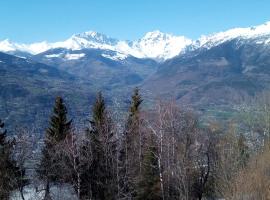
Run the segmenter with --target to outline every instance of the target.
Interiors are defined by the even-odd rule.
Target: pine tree
[[[93,127],[99,128],[103,125],[106,118],[106,107],[104,97],[103,97],[101,92],[98,92],[95,103],[94,103],[92,111],[93,116],[92,117],[91,123]]]
[[[95,199],[105,199],[105,190],[106,186],[105,179],[106,181],[105,162],[105,154],[104,150],[102,146],[102,132],[101,132],[103,124],[105,120],[105,101],[101,93],[102,92],[99,92],[96,99],[92,112],[92,119],[90,122],[90,127],[88,131],[88,135],[90,139],[90,144],[92,156],[91,171],[91,187],[92,197]]]
[[[139,88],[136,87],[134,90],[134,94],[132,96],[132,100],[130,108],[130,111],[129,120],[133,120],[131,119],[134,118],[138,119],[138,115],[140,111],[140,106],[143,101],[140,94],[139,93]]]
[[[140,153],[141,149],[140,142],[141,138],[140,131],[140,106],[143,100],[142,99],[138,88],[135,88],[133,94],[131,98],[132,99],[129,110],[129,114],[125,129],[122,137],[121,146],[119,154],[119,174],[120,178],[119,182],[120,190],[120,198],[133,198],[136,194],[135,188],[136,180],[140,168],[139,164],[141,156]]]
[[[81,182],[82,188],[80,196],[86,198],[91,198],[100,200],[105,199],[115,199],[116,193],[115,157],[116,150],[114,133],[112,129],[112,122],[107,112],[105,102],[101,92],[99,92],[92,110],[92,120],[90,120],[90,126],[87,130],[87,136],[90,142],[89,149],[83,149],[90,151],[92,156],[91,160],[91,164],[89,168],[85,170],[81,177],[83,177]]]
[[[53,113],[50,119],[50,127],[46,129],[45,141],[45,145],[42,152],[42,159],[37,171],[39,176],[42,180],[46,182],[45,199],[51,199],[50,194],[49,196],[50,184],[52,182],[58,182],[64,180],[62,167],[60,165],[64,159],[64,156],[62,155],[55,156],[57,151],[56,146],[67,138],[71,132],[71,125],[72,121],[67,119],[67,109],[62,98],[58,96],[55,101],[55,104],[53,109]]]
[[[8,200],[11,192],[13,192],[11,191],[17,189],[21,186],[19,181],[21,180],[20,171],[16,164],[16,161],[12,159],[12,149],[15,142],[15,140],[11,141],[8,141],[6,137],[7,132],[4,128],[4,124],[0,119],[0,199],[3,200]]]
[[[139,200],[161,200],[162,198],[161,191],[161,187],[159,174],[158,159],[158,150],[157,148],[153,137],[151,137],[149,142],[149,146],[145,154],[143,161],[143,165],[142,172],[138,186],[136,199]]]
[[[62,98],[61,97],[57,97],[55,101],[55,105],[53,109],[53,115],[51,116],[50,123],[50,127],[47,129],[46,134],[47,140],[52,143],[57,143],[64,140],[70,133],[71,129],[71,124],[72,120],[68,120],[67,117],[67,109]]]

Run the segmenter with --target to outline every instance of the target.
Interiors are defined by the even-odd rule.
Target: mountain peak
[[[153,30],[155,31],[147,32],[143,38],[156,38],[165,37],[163,36],[168,35],[158,30]]]
[[[91,42],[102,43],[102,44],[115,45],[118,41],[117,39],[111,38],[107,36],[104,34],[93,31],[87,31],[85,32],[73,35],[71,38],[76,39],[84,39]]]
[[[270,21],[260,25],[251,27],[243,28],[233,28],[223,32],[214,33],[207,36],[206,35],[202,35],[199,39],[194,42],[195,46],[199,47],[203,47],[210,48],[213,46],[215,46],[227,41],[238,38],[247,39],[257,38],[262,36],[266,36],[270,35]]]
[[[4,39],[6,40],[0,41],[0,51],[8,52],[9,51],[15,51],[16,49],[15,45],[8,39]]]
[[[175,36],[171,34],[164,33],[158,30],[156,30],[151,32],[146,33],[144,37],[137,41],[133,42],[133,46],[132,44],[133,49],[137,49],[137,51],[141,53],[142,57],[155,58],[153,59],[160,60],[165,60],[173,57],[177,55],[182,52],[185,48],[193,42],[189,39],[183,36]]]

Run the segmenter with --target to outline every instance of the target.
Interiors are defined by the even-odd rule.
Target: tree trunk
[[[50,185],[48,181],[47,181],[46,185],[45,192],[44,200],[52,200],[51,196],[50,195]]]
[[[78,199],[80,199],[81,189],[81,182],[80,175],[77,171],[77,191]]]
[[[22,200],[25,200],[23,192],[23,187],[20,188],[20,193]]]

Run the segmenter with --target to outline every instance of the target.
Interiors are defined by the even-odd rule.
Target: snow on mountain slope
[[[0,51],[5,51],[3,52],[11,51],[15,51],[17,47],[13,44],[7,39],[6,40],[0,41]]]
[[[61,42],[49,43],[45,41],[44,42],[29,44],[22,44],[14,43],[8,40],[0,41],[0,51],[6,52],[17,51],[27,52],[33,54],[38,54],[46,51],[53,48],[64,48],[74,50],[80,50],[86,48],[106,49],[111,50],[115,50],[114,45],[118,44],[117,43],[117,40],[109,38],[106,36],[102,34],[91,31],[80,34],[77,34],[66,40]]]
[[[0,51],[7,52],[18,51],[27,52],[33,54],[38,54],[54,48],[62,48],[74,50],[79,50],[88,48],[97,49],[109,50],[117,52],[120,56],[113,57],[113,59],[122,59],[130,55],[139,58],[150,58],[162,61],[173,57],[185,52],[187,49],[210,48],[218,45],[226,41],[231,40],[236,38],[249,39],[259,38],[257,42],[259,44],[270,44],[270,22],[265,23],[265,24],[253,27],[245,28],[236,28],[223,32],[212,34],[207,36],[203,35],[197,40],[192,40],[182,36],[176,36],[158,31],[150,32],[140,39],[135,41],[123,41],[111,38],[103,34],[92,31],[85,32],[80,34],[76,34],[64,41],[52,43],[44,42],[29,44],[20,44],[11,42],[8,40],[0,41]],[[77,58],[78,59],[82,57],[78,56],[77,57],[73,57],[73,59]]]
[[[103,54],[102,55],[103,57],[108,58],[112,60],[116,60],[117,61],[126,59],[128,57],[124,54],[122,54],[117,52],[115,55]]]
[[[83,33],[74,35],[70,38],[65,41],[61,42],[52,43],[51,46],[54,48],[65,48],[75,50],[79,50],[87,48],[102,49],[111,50],[115,50],[115,47],[114,47],[117,43],[118,42],[116,39],[110,38],[103,34],[97,33],[93,31]]]
[[[0,41],[0,51],[5,52],[19,51],[26,52],[33,54],[37,54],[45,51],[51,48],[50,44],[46,42],[35,43],[31,44],[22,44],[14,43],[7,39],[6,40]]]
[[[85,56],[85,54],[83,53],[79,53],[81,54],[66,54],[65,57],[66,59],[71,60],[76,60]]]
[[[13,43],[8,40],[0,41],[0,51],[6,52],[15,51],[20,51],[27,52],[33,54],[38,54],[54,48],[64,48],[74,50],[79,50],[87,48],[99,49],[110,50],[115,51],[122,55],[123,54],[126,56],[130,55],[139,58],[151,58],[159,60],[163,60],[174,57],[180,53],[186,46],[191,44],[192,41],[182,36],[175,36],[157,31],[147,33],[142,39],[133,42],[127,41],[121,41],[111,38],[110,38],[105,35],[91,31],[80,34],[77,34],[66,40],[61,42],[50,43],[46,42],[35,43],[27,45],[28,44],[21,44]],[[121,60],[123,57],[121,55]]]
[[[0,41],[0,51],[7,52],[19,50],[25,51],[29,51],[26,49],[24,49],[24,45],[19,45],[21,44],[14,43],[7,39],[6,40]]]
[[[159,31],[148,32],[142,39],[132,42],[130,46],[126,45],[126,49],[121,45],[118,46],[118,49],[124,53],[125,52],[129,52],[129,54],[136,56],[134,57],[143,58],[152,58],[160,60],[165,60],[169,58],[171,58],[177,55],[184,50],[186,46],[190,45],[193,41],[183,36],[175,36],[168,34],[163,33]]]
[[[259,38],[263,36],[270,36],[270,21],[264,24],[257,26],[246,28],[236,28],[228,30],[228,31],[212,34],[208,36],[202,35],[198,40],[193,43],[196,48],[202,47],[209,48],[216,46],[224,42],[234,39],[238,38],[245,39]],[[266,39],[264,43],[269,43]]]

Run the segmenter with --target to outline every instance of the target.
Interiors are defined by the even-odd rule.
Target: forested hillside
[[[3,200],[11,198],[32,199],[58,199],[65,194],[65,199],[144,199],[175,199],[267,199],[269,195],[268,185],[269,173],[268,175],[270,153],[269,146],[269,127],[270,95],[266,93],[242,103],[239,107],[239,117],[224,124],[220,124],[216,121],[203,125],[197,115],[184,107],[180,107],[173,101],[158,101],[152,109],[142,109],[144,100],[137,87],[131,96],[129,107],[126,113],[113,113],[107,106],[101,92],[97,93],[94,103],[90,105],[91,115],[86,121],[88,122],[83,129],[77,128],[70,117],[63,97],[57,97],[43,138],[39,139],[31,131],[31,127],[22,127],[17,129],[16,136],[8,137],[4,122],[1,120],[0,147],[0,196]]]

